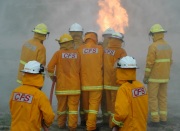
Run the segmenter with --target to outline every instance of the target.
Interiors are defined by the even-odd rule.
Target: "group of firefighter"
[[[98,42],[98,36],[96,32],[92,30],[84,33],[81,25],[77,23],[72,24],[69,29],[69,33],[61,35],[59,39],[56,40],[60,47],[54,54],[46,67],[46,50],[43,44],[43,42],[49,34],[46,24],[40,23],[33,29],[34,37],[23,44],[21,54],[17,82],[21,85],[13,90],[10,100],[11,122],[11,131],[17,131],[26,130],[39,131],[43,127],[45,130],[53,123],[55,116],[49,100],[45,94],[41,89],[44,85],[45,75],[44,76],[45,69],[52,81],[56,83],[55,92],[57,100],[57,123],[59,128],[64,129],[67,125],[69,131],[76,131],[78,124],[78,114],[80,114],[81,126],[85,126],[87,131],[95,131],[99,130],[97,126],[97,117],[99,109],[102,111],[103,125],[106,125],[113,130],[130,131],[147,131],[148,110],[152,119],[148,124],[150,126],[156,127],[167,124],[167,87],[170,75],[170,67],[172,63],[172,50],[171,48],[164,39],[164,33],[167,33],[160,24],[156,24],[151,27],[149,34],[154,42],[149,46],[147,55],[145,73],[143,83],[147,85],[147,89],[142,83],[136,79],[136,70],[138,67],[135,58],[128,56],[123,46],[124,40],[124,35],[110,28],[106,29],[102,34],[103,42]]]

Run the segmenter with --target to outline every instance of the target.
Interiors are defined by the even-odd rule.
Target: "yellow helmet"
[[[160,24],[154,24],[151,28],[149,34],[150,35],[156,33],[163,33],[167,32],[167,30],[166,32]]]
[[[41,34],[45,34],[43,35],[49,34],[47,27],[44,23],[40,23],[42,24],[38,24],[34,29],[33,32],[34,32]]]
[[[73,39],[71,35],[67,34],[63,34],[62,37],[61,35],[59,41],[57,38],[56,41],[58,41],[60,43],[69,42],[67,41],[72,41]]]

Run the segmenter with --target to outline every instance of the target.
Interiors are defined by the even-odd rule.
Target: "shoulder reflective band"
[[[119,88],[119,86],[112,86],[104,85],[104,89],[109,90],[118,90]]]
[[[82,86],[82,90],[102,90],[103,88],[103,86]]]
[[[67,90],[63,91],[55,91],[55,94],[59,95],[72,94],[72,95],[76,94],[80,94],[81,93],[80,90]]]
[[[156,63],[163,62],[170,62],[170,59],[156,59],[155,61]]]
[[[27,64],[26,63],[25,61],[21,60],[20,59],[20,63],[23,65]]]
[[[164,45],[158,45],[157,48],[159,50],[168,50],[172,48],[167,44],[162,44]]]
[[[123,127],[123,122],[116,121],[113,115],[112,122],[114,123],[120,127]]]
[[[149,78],[148,80],[149,82],[162,83],[166,83],[170,80],[168,79],[155,79]]]

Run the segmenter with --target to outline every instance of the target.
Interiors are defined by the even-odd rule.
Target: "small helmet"
[[[151,35],[155,33],[163,33],[167,32],[167,31],[163,29],[163,27],[159,24],[154,24],[150,29],[149,35]]]
[[[88,33],[93,33],[97,36],[98,36],[96,32],[97,31],[90,30],[86,32],[85,35],[90,34]]]
[[[77,23],[74,23],[74,25],[73,23],[69,29],[70,33],[72,31],[78,31],[83,32],[83,29],[81,25]]]
[[[115,31],[111,28],[106,29],[103,33],[102,36],[108,35],[112,35]]]
[[[29,62],[25,64],[23,71],[22,69],[21,72],[29,73],[34,74],[36,74],[43,73],[44,71],[44,66],[38,62],[34,60],[35,61],[29,61]]]
[[[43,35],[49,34],[47,26],[43,23],[40,23],[42,24],[38,24],[34,29],[33,32],[34,32],[41,34],[45,34]]]
[[[126,56],[122,58],[117,62],[117,67],[122,68],[138,68],[136,62],[136,61],[133,57],[129,56]]]
[[[71,35],[67,34],[63,34],[62,37],[61,35],[59,41],[57,38],[56,41],[58,41],[60,43],[68,42],[69,41],[73,41],[73,39]]]
[[[84,41],[88,40],[86,39],[91,39],[95,42],[97,42],[97,35],[94,33],[87,33],[84,38]]]
[[[118,32],[114,32],[110,37],[112,38],[116,38],[122,40],[123,42],[124,35],[123,34]]]

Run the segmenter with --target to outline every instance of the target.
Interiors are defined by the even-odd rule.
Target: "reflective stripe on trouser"
[[[61,127],[65,126],[66,122],[67,115],[68,113],[68,126],[71,128],[77,128],[78,118],[78,107],[79,103],[80,95],[56,95],[56,96],[58,103],[58,107],[57,111],[58,117],[58,125]]]
[[[159,120],[164,121],[168,120],[167,119],[167,83],[155,83],[149,82],[148,85],[148,93],[149,109],[151,116],[151,120],[154,122],[159,122]]]
[[[87,128],[86,126],[87,129],[85,130],[95,130],[96,128],[97,113],[98,113],[101,100],[102,95],[102,91],[82,91],[82,104],[84,111],[88,113],[86,124]]]

